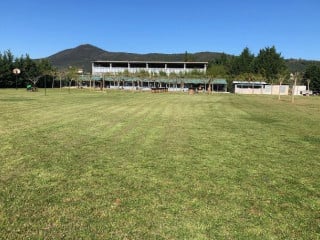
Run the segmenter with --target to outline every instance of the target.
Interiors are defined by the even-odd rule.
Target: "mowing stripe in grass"
[[[35,94],[23,91],[1,90],[0,95],[0,212],[0,239],[38,239],[83,238],[106,239],[319,239],[320,196],[319,143],[320,129],[316,126],[320,119],[320,98],[297,98],[295,104],[291,104],[290,99],[283,97],[281,101],[269,96],[242,96],[227,94],[198,95],[137,93],[119,91],[95,92],[72,90],[70,94],[53,90],[48,91],[45,97],[41,91]]]

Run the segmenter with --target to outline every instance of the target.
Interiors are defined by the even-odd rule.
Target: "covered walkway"
[[[175,78],[163,77],[137,77],[117,76],[113,76],[85,75],[80,75],[79,78],[79,82],[93,88],[105,88],[116,89],[139,90],[150,90],[150,92],[152,88],[165,88],[169,91],[180,91],[185,92],[191,89],[195,90],[197,92],[205,92],[209,91],[216,92],[227,92],[227,83],[226,79],[220,79],[198,78],[189,78],[179,77]]]

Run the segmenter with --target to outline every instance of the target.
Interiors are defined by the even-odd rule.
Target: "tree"
[[[76,81],[78,74],[78,68],[73,66],[69,66],[68,70],[66,72],[66,77],[69,82],[69,87],[71,87],[72,83],[72,81]]]
[[[37,67],[38,71],[38,77],[39,75],[41,80],[42,78],[42,86],[46,87],[47,79],[49,77],[53,79],[55,74],[54,68],[51,66],[50,62],[46,59],[41,59],[41,60],[36,62]]]
[[[284,82],[286,82],[286,79],[287,81],[290,77],[289,71],[284,71],[281,73],[279,73],[277,77],[279,84],[278,100],[281,100],[281,87]]]
[[[315,65],[308,66],[303,76],[303,80],[302,80],[304,84],[307,84],[307,81],[310,80],[310,90],[318,92],[320,92],[320,67]]]
[[[29,55],[18,57],[20,58],[15,58],[13,54],[9,50],[1,54],[0,52],[0,87],[12,87],[15,85],[15,81],[16,77],[14,75],[12,71],[15,67],[21,70],[21,74],[19,74],[19,80],[17,83],[18,87],[25,87],[30,80],[35,86],[42,76],[48,75],[52,76],[53,69],[49,61],[45,59],[41,60],[32,60]]]
[[[216,78],[220,77],[223,78],[227,76],[227,70],[225,66],[221,65],[214,64],[209,66],[206,73],[207,77],[212,78]]]
[[[7,51],[6,51],[2,54],[0,54],[0,87],[12,87],[15,85],[15,81],[12,71],[16,66],[14,64],[14,57],[10,50],[9,50]]]
[[[52,77],[52,88],[54,88],[55,84],[55,82],[60,75],[60,74],[57,68],[55,67],[53,67],[51,72],[50,73]]]
[[[249,48],[246,47],[238,57],[234,57],[231,62],[231,64],[230,73],[233,75],[238,75],[246,73],[246,74],[253,73],[253,63],[255,59],[255,55],[250,52]]]
[[[21,57],[19,60],[19,61],[21,65],[21,77],[24,78],[33,83],[33,87],[36,87],[37,83],[41,77],[42,75],[38,64],[28,56],[27,54],[25,58]]]
[[[185,62],[194,62],[195,60],[195,59],[194,55],[190,54],[186,51],[185,50],[184,61]]]
[[[221,65],[228,66],[230,63],[230,59],[231,57],[224,53],[222,53],[219,57],[215,59],[213,63],[217,65]]]
[[[287,68],[285,62],[284,58],[283,57],[282,58],[280,53],[277,53],[276,49],[273,45],[272,47],[267,47],[263,49],[261,49],[255,60],[254,65],[255,74],[256,73],[261,74],[267,81],[272,83],[277,77],[280,74],[286,71]]]

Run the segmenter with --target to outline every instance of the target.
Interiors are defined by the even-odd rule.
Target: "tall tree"
[[[18,59],[19,64],[21,67],[21,76],[22,78],[32,82],[34,87],[36,87],[37,83],[41,77],[41,72],[36,62],[30,58],[31,57],[27,54],[24,58],[23,56]]]
[[[185,62],[194,62],[195,60],[195,58],[193,54],[191,54],[186,51],[185,50],[184,61]]]
[[[310,90],[320,92],[320,67],[315,65],[312,65],[307,68],[303,77],[303,83],[306,84],[307,84],[307,81],[310,80]]]
[[[222,65],[227,66],[230,64],[230,60],[231,56],[229,56],[225,53],[223,52],[219,57],[215,59],[213,63],[218,65]]]
[[[268,82],[272,82],[277,79],[277,75],[281,74],[286,71],[287,68],[285,62],[284,58],[283,57],[282,58],[280,53],[277,53],[276,49],[273,45],[272,47],[267,47],[263,49],[261,49],[255,60],[254,65],[255,72],[262,75]]]
[[[16,66],[14,64],[14,57],[10,50],[6,51],[2,54],[0,54],[0,87],[12,87],[16,84],[15,83],[14,77],[12,71]]]
[[[246,47],[239,56],[233,58],[232,60],[231,67],[230,71],[232,75],[236,75],[253,73],[253,64],[255,57],[250,51],[249,48]]]

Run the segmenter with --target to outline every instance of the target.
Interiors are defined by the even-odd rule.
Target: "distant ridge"
[[[125,61],[185,61],[185,53],[167,54],[157,53],[139,54],[135,53],[117,52],[109,52],[95,46],[88,44],[84,44],[73,48],[64,50],[52,55],[47,58],[55,68],[56,67],[60,69],[65,69],[71,66],[75,66],[83,69],[87,72],[91,72],[91,62],[97,60]],[[313,64],[320,65],[320,61],[314,61],[299,59],[287,59],[286,62],[290,72],[300,71],[300,72],[305,70],[309,64]],[[196,53],[188,53],[188,56],[194,61],[209,61],[207,62],[213,61],[221,56],[224,53],[212,52],[200,52]]]
[[[85,44],[73,48],[64,50],[52,55],[47,58],[51,63],[54,66],[60,69],[68,68],[66,67],[71,66],[76,66],[83,69],[87,72],[91,72],[91,62],[96,60],[129,61],[184,61],[185,53],[173,54],[150,53],[146,54],[142,54],[121,52],[109,52],[95,46],[89,44]],[[211,61],[221,56],[222,53],[208,52],[200,52],[198,53],[188,53],[194,61]]]
[[[67,68],[70,66],[76,66],[82,68],[83,68],[88,71],[88,70],[91,66],[91,61],[104,54],[106,52],[105,51],[97,47],[93,46],[89,44],[84,44],[86,45],[81,45],[75,48],[67,49],[50,56],[47,58],[51,63],[54,66],[60,69]]]

